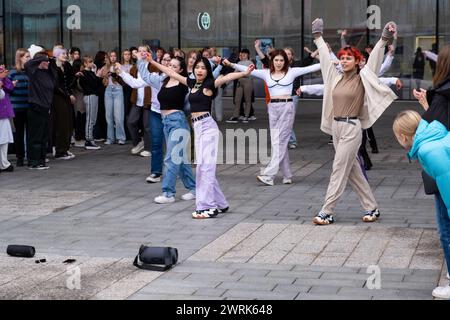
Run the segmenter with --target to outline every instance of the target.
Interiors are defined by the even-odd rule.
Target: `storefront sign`
[[[210,14],[206,12],[201,12],[203,13],[199,13],[198,18],[198,26],[200,30],[207,30],[210,28],[211,24],[211,18]]]
[[[70,15],[67,19],[67,21],[66,25],[69,30],[80,30],[81,28],[81,10],[79,6],[77,5],[69,5],[67,9],[66,13]]]

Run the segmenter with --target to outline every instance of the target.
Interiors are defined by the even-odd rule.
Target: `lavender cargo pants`
[[[212,117],[208,117],[194,123],[195,145],[196,163],[197,161],[196,174],[196,209],[198,210],[217,209],[215,208],[223,209],[229,207],[224,195],[220,188],[219,184],[216,178],[216,167],[219,143],[219,129]]]

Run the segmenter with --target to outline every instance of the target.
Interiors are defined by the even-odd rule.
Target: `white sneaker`
[[[239,116],[238,119],[240,121],[242,121],[246,118],[243,116]]]
[[[111,142],[113,141],[107,140],[103,143],[106,145],[112,145],[115,143]]]
[[[148,151],[144,151],[146,150],[142,151],[139,155],[142,157],[150,157],[151,155],[152,154]]]
[[[252,116],[247,119],[250,121],[254,121],[258,119],[254,116]]]
[[[131,151],[132,154],[135,155],[139,154],[144,148],[144,141],[142,141],[138,143],[138,145],[132,148]]]
[[[292,184],[292,182],[293,184],[292,179],[287,178],[283,178],[283,184]]]
[[[164,195],[162,195],[155,198],[154,201],[159,204],[163,204],[174,203],[175,201],[175,197],[167,197]]]
[[[69,151],[67,151],[68,156],[69,154],[70,159],[74,159],[76,156],[72,153]]]
[[[75,142],[74,147],[81,148],[85,148],[85,141],[83,140],[78,140],[76,141]]]
[[[150,176],[146,178],[146,182],[149,183],[156,183],[161,182],[161,175],[153,174],[150,175]]]
[[[194,195],[192,192],[188,192],[190,193],[184,194],[181,198],[183,199],[181,200],[188,201],[196,199],[195,193]]]
[[[262,176],[257,176],[257,180],[269,186],[274,186],[274,179],[272,177],[266,176],[264,176],[260,175]]]
[[[450,299],[450,283],[449,285],[442,287],[438,287],[434,289],[432,293],[433,297],[441,299]]]

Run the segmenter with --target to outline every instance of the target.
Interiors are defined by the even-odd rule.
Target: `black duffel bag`
[[[139,252],[134,261],[133,265],[141,269],[155,271],[166,271],[170,269],[177,263],[178,259],[178,251],[176,248],[166,247],[150,247],[141,245]]]
[[[430,176],[423,170],[422,173],[422,178],[424,185],[424,190],[426,195],[430,195],[439,194],[439,191],[435,180]]]
[[[32,258],[35,254],[35,248],[31,246],[23,245],[9,245],[7,248],[7,254],[11,256],[18,257]]]

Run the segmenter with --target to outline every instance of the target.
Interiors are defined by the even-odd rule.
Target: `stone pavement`
[[[129,152],[130,146],[103,146],[101,151],[72,150],[78,157],[71,162],[50,162],[50,171],[38,172],[20,168],[13,173],[0,175],[0,281],[0,299],[300,299],[432,299],[431,292],[440,280],[443,268],[443,258],[435,226],[433,198],[424,195],[418,163],[409,164],[404,152],[394,140],[391,127],[395,113],[408,108],[418,108],[417,104],[405,102],[394,103],[374,128],[381,153],[370,156],[375,166],[368,175],[383,216],[376,224],[366,224],[361,221],[361,208],[355,194],[348,188],[336,210],[336,224],[325,227],[313,227],[310,221],[322,206],[331,170],[333,152],[326,135],[319,131],[320,101],[301,101],[295,126],[300,145],[290,153],[294,179],[294,185],[261,186],[255,179],[262,165],[226,164],[218,166],[218,179],[233,210],[215,219],[196,221],[190,218],[195,203],[181,201],[168,205],[156,205],[153,200],[161,191],[161,184],[149,185],[144,182],[149,170],[149,160],[133,156]],[[165,273],[142,271],[132,266],[132,261],[141,244],[178,247],[180,257],[178,266]],[[6,256],[7,244],[28,244],[37,247],[36,258],[46,258],[47,262],[36,264],[34,259],[21,259]],[[258,120],[247,125],[221,123],[221,129],[246,128],[267,129],[267,117],[262,102],[258,101],[255,108]],[[229,99],[224,99],[225,114],[230,116],[232,107]],[[69,258],[77,261],[68,265],[62,262]],[[81,274],[78,291],[75,274]],[[378,289],[370,290],[371,284],[379,284]],[[180,183],[178,197],[184,191]]]

